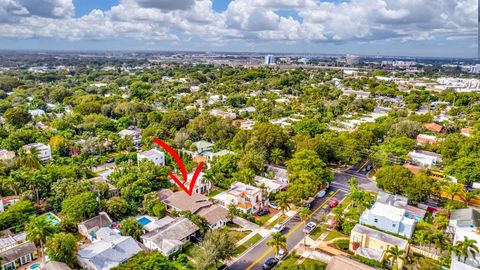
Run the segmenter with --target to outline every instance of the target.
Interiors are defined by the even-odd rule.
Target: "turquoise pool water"
[[[30,264],[29,269],[33,270],[34,269],[40,269],[41,265],[40,263],[35,263],[31,265]]]
[[[49,212],[46,218],[48,222],[49,221],[52,225],[56,226],[59,225],[60,221],[59,221],[54,217],[52,217],[54,216],[50,213]]]
[[[142,225],[142,227],[152,222],[151,221],[151,220],[145,217],[142,217],[136,220]]]

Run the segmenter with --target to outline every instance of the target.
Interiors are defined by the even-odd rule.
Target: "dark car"
[[[262,266],[262,269],[267,270],[271,269],[278,264],[279,260],[277,258],[271,257],[273,258],[269,258]]]
[[[202,236],[198,235],[194,235],[189,239],[194,243],[198,243],[203,242],[204,238]]]
[[[258,217],[259,216],[263,216],[268,214],[271,212],[266,208],[264,208],[260,210],[257,212]]]
[[[114,158],[109,158],[107,161],[107,163],[113,163],[114,162]]]

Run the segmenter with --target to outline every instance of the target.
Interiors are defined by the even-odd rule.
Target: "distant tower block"
[[[267,55],[265,56],[265,60],[264,64],[267,65],[274,65],[275,63],[275,59],[273,55]]]

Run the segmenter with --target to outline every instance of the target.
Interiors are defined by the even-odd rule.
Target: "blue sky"
[[[477,36],[477,0],[418,0],[414,2],[405,0],[339,0],[331,1],[309,0],[107,0],[9,0],[0,2],[0,49],[73,50],[179,50],[212,51],[250,51],[270,53],[283,52],[308,53],[352,53],[366,55],[395,55],[461,57],[476,57]]]

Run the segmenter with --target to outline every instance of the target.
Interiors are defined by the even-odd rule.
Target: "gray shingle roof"
[[[26,242],[19,245],[15,246],[0,253],[0,258],[2,259],[2,263],[5,263],[13,261],[19,258],[28,254],[33,253],[37,250],[36,249],[35,245],[31,242]]]

